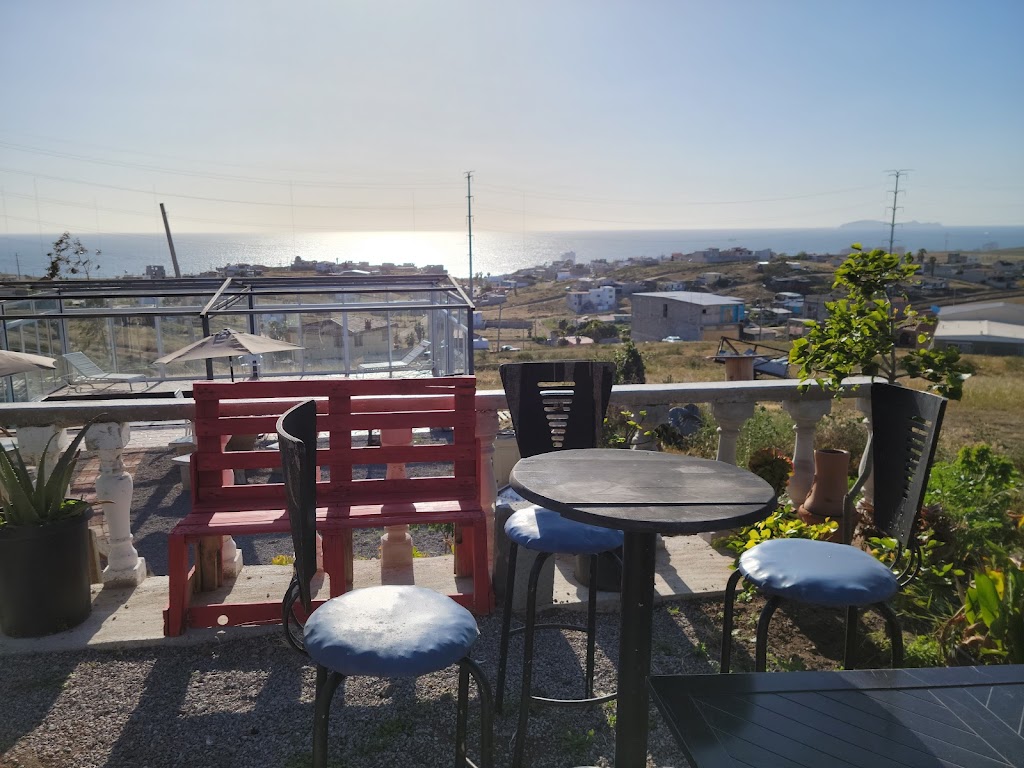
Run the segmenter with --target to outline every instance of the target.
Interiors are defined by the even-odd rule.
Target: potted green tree
[[[922,378],[929,382],[928,387],[951,399],[961,399],[964,378],[971,369],[961,361],[959,350],[954,347],[938,350],[926,349],[927,335],[919,334],[916,338],[919,346],[897,355],[900,339],[926,322],[906,301],[906,283],[922,267],[914,263],[911,255],[902,256],[879,249],[864,251],[859,244],[854,244],[852,252],[836,271],[833,289],[845,291],[846,297],[824,304],[829,314],[823,321],[809,323],[806,336],[794,341],[790,351],[790,362],[799,366],[799,377],[806,382],[813,379],[821,385],[838,391],[844,378],[855,375],[881,377],[891,384],[902,378]]]
[[[49,440],[33,476],[17,447],[0,448],[0,622],[0,631],[11,637],[37,637],[71,628],[85,620],[91,611],[88,522],[92,514],[91,505],[82,499],[69,499],[66,495],[77,461],[78,449],[93,419],[75,438],[50,469],[46,456],[54,437]]]
[[[906,283],[921,267],[910,254],[903,256],[878,249],[865,252],[859,244],[853,244],[851,255],[836,269],[833,289],[845,291],[845,297],[825,303],[828,314],[823,321],[809,323],[805,337],[793,341],[789,361],[799,367],[799,376],[805,383],[813,379],[821,386],[839,392],[843,379],[856,375],[879,377],[892,384],[903,378],[922,378],[928,382],[928,388],[952,399],[961,399],[964,379],[971,369],[961,360],[959,350],[954,347],[938,350],[925,348],[928,336],[918,332],[920,326],[930,321],[923,318],[910,306],[906,294]],[[850,455],[844,451],[815,451],[815,475],[812,490],[797,512],[805,522],[821,522],[825,516],[841,515]],[[915,334],[916,347],[898,353],[900,342],[908,333]]]

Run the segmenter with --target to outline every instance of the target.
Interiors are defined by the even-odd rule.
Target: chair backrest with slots
[[[520,454],[523,458],[556,450],[596,447],[600,445],[604,418],[609,403],[615,372],[615,363],[590,361],[541,361],[501,365],[500,373],[512,419]]]
[[[915,521],[924,497],[947,401],[942,397],[901,386],[877,383],[871,385],[872,469],[874,480],[874,525],[886,535],[896,539],[902,547],[907,547],[913,534]]]

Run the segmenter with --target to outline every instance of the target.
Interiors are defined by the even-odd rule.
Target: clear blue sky
[[[834,226],[852,220],[886,218],[892,184],[886,170],[910,168],[898,218],[956,225],[1024,224],[1024,6],[1022,0],[771,0],[631,2],[583,1],[294,2],[181,0],[173,3],[41,0],[0,3],[0,232],[160,231],[158,201],[170,208],[176,231],[464,229],[466,170],[474,171],[475,227],[500,231]]]

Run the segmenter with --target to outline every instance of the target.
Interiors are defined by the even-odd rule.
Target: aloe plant
[[[58,459],[52,471],[47,467],[47,454],[55,435],[48,442],[38,464],[35,479],[31,474],[17,446],[8,449],[0,446],[0,484],[3,490],[3,497],[0,501],[0,526],[32,526],[45,525],[64,519],[83,514],[90,508],[90,504],[82,499],[70,499],[65,496],[78,459],[78,449],[88,429],[98,419],[94,418],[88,422]]]

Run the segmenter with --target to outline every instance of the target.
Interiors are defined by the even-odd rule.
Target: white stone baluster
[[[806,499],[813,481],[814,467],[814,437],[818,422],[831,411],[832,401],[828,399],[822,400],[796,400],[783,402],[783,407],[794,421],[795,440],[793,454],[793,474],[788,485],[788,493],[795,509]]]
[[[719,437],[717,460],[736,465],[737,445],[740,430],[745,422],[753,416],[755,408],[755,402],[713,402],[712,407],[712,414],[719,426],[717,430]]]
[[[479,475],[479,482],[481,497],[480,502],[487,519],[487,540],[490,544],[488,554],[488,568],[490,573],[494,573],[495,533],[495,506],[497,494],[497,483],[494,470],[495,442],[499,427],[498,410],[477,410],[477,440],[480,452]],[[472,573],[472,563],[456,563],[456,575],[468,575]],[[464,570],[465,574],[460,574],[459,570]]]
[[[49,449],[46,453],[46,463],[51,469],[60,456],[67,448],[71,441],[65,429],[56,430],[53,426],[47,426],[41,427],[30,426],[19,428],[17,432],[17,443],[19,451],[25,462],[32,467],[37,466],[49,443]],[[53,438],[53,443],[48,442]]]
[[[381,539],[381,570],[411,570],[413,563],[413,542],[408,525],[385,526],[385,532]],[[412,428],[381,429],[381,446],[385,447],[407,445],[411,445],[413,440]],[[387,479],[402,479],[407,477],[405,463],[388,463],[386,473]]]
[[[225,578],[234,578],[238,576],[243,567],[243,553],[238,549],[234,539],[230,536],[223,536],[221,544],[221,569],[222,573]]]
[[[145,563],[133,545],[133,538],[130,528],[130,517],[134,483],[131,474],[126,471],[122,458],[123,452],[130,438],[130,429],[127,423],[107,422],[90,425],[85,439],[86,445],[97,452],[99,460],[99,474],[96,480],[96,495],[105,518],[109,545],[107,557],[108,563],[102,575],[104,585],[119,586],[138,586],[146,577]]]
[[[668,405],[658,404],[645,407],[642,414],[638,411],[633,414],[633,420],[640,425],[631,439],[630,450],[641,450],[660,451],[661,447],[654,433],[657,426],[668,421]]]

